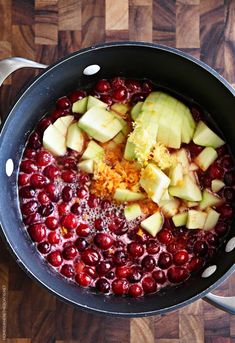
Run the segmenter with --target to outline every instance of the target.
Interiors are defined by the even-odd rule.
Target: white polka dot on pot
[[[100,66],[96,64],[92,64],[94,65],[90,65],[86,67],[83,71],[83,74],[87,76],[90,76],[95,74],[99,72],[100,68]]]
[[[232,237],[227,243],[225,247],[225,252],[229,253],[230,252],[233,250],[234,250],[235,246],[235,237]]]
[[[203,272],[201,276],[203,277],[201,278],[207,278],[209,277],[216,271],[217,267],[216,265],[212,265],[212,266],[207,267]]]
[[[12,159],[8,159],[6,162],[5,167],[5,171],[7,176],[10,177],[12,175],[14,168],[14,164]]]

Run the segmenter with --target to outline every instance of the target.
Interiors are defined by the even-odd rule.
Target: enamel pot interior
[[[164,290],[156,294],[143,297],[139,299],[99,295],[69,283],[52,270],[40,257],[24,230],[19,208],[17,189],[17,176],[19,163],[25,143],[30,132],[41,117],[52,105],[57,98],[78,87],[86,87],[92,84],[100,78],[109,78],[120,75],[132,78],[148,78],[160,85],[171,89],[199,103],[212,114],[215,121],[223,133],[225,138],[233,149],[235,145],[235,127],[234,114],[235,102],[232,88],[210,68],[178,51],[164,47],[141,43],[123,43],[119,44],[107,44],[93,48],[82,50],[69,56],[46,70],[23,92],[12,109],[2,131],[0,143],[0,180],[1,184],[0,201],[0,216],[3,236],[17,261],[25,269],[28,274],[36,279],[45,287],[63,299],[82,308],[108,314],[127,316],[143,316],[166,312],[177,308],[201,297],[217,286],[231,273],[235,255],[235,251],[225,253],[224,245],[210,264],[218,266],[216,272],[208,278],[202,278],[200,273],[191,277],[188,281],[179,286]],[[100,65],[100,71],[91,77],[83,74],[83,69],[92,64]],[[7,177],[5,167],[9,159],[13,160],[14,168],[12,175]],[[234,229],[231,229],[226,241],[232,238]]]

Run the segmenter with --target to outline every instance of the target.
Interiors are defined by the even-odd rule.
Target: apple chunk
[[[53,155],[57,156],[61,156],[65,155],[67,150],[66,147],[65,136],[51,124],[47,128],[44,132],[43,137],[43,146],[46,150],[50,151]]]
[[[67,147],[76,151],[80,153],[83,149],[84,143],[84,138],[82,130],[77,126],[77,121],[69,126],[67,136],[66,143]]]

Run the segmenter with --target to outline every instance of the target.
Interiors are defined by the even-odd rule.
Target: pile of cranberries
[[[90,193],[90,176],[78,170],[77,166],[80,156],[77,152],[69,150],[65,157],[56,157],[42,148],[42,136],[45,129],[53,122],[60,117],[71,113],[72,103],[86,96],[88,92],[81,90],[77,90],[57,100],[56,108],[39,122],[27,143],[20,166],[19,181],[19,192],[22,216],[27,231],[41,255],[62,275],[84,287],[91,287],[102,293],[121,295],[128,295],[135,297],[155,292],[167,285],[180,283],[188,278],[192,272],[199,270],[214,254],[229,227],[232,214],[231,204],[235,201],[235,192],[233,188],[235,181],[235,173],[231,158],[225,146],[218,149],[219,159],[211,166],[207,172],[198,175],[201,184],[205,187],[209,187],[213,178],[224,180],[226,185],[220,193],[225,198],[226,204],[219,209],[221,215],[218,223],[214,230],[207,232],[200,230],[188,230],[184,228],[175,228],[171,220],[165,219],[164,226],[155,239],[146,232],[139,229],[139,221],[126,222],[123,212],[123,205],[118,205],[107,200],[99,198]],[[90,93],[110,105],[115,102],[134,103],[145,99],[153,87],[150,81],[141,82],[117,77],[111,80],[99,80]],[[192,157],[197,155],[201,151],[200,147],[190,143],[187,147]],[[195,119],[199,120],[201,115],[197,110],[192,109]]]

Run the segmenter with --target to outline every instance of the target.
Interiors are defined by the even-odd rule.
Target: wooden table
[[[226,77],[230,83],[235,84],[235,0],[99,0],[34,0],[4,0],[0,0],[0,58],[12,56],[21,56],[49,64],[71,52],[98,42],[120,40],[134,40],[151,41],[176,47],[204,61]],[[73,343],[77,342],[86,343],[90,342],[123,343],[127,342],[136,343],[203,343],[235,343],[235,318],[219,310],[200,300],[181,310],[165,315],[139,319],[116,319],[85,313],[61,302],[26,276],[6,250],[4,244],[0,241],[0,290],[1,294],[0,315],[0,340],[6,324],[7,343]],[[17,92],[34,75],[35,71],[27,69],[16,72],[5,83],[0,92],[0,115],[4,117]],[[220,287],[217,294],[228,295],[235,295],[235,275]]]

